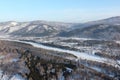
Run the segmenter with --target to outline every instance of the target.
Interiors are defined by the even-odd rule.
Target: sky
[[[90,21],[102,19],[115,16],[120,16],[120,0],[1,0],[0,3],[0,22],[7,21],[25,21],[42,20],[52,21],[67,22],[78,22],[78,23]]]

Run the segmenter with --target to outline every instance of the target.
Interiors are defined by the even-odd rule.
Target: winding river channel
[[[60,48],[53,47],[44,45],[39,43],[28,41],[12,40],[10,39],[0,39],[3,40],[15,42],[24,43],[25,44],[29,44],[33,46],[33,47],[40,48],[53,51],[62,52],[72,54],[78,57],[76,58],[79,59],[83,59],[93,61],[104,63],[108,63],[107,64],[115,66],[116,65],[116,67],[118,67],[116,64],[117,64],[117,61],[110,59],[102,57],[101,57],[91,54],[81,52],[70,50],[68,50]]]

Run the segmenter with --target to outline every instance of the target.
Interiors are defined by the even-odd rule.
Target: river
[[[67,50],[59,48],[48,46],[38,43],[34,42],[26,41],[15,40],[7,39],[2,39],[0,40],[4,40],[16,42],[27,44],[29,44],[33,46],[33,47],[40,48],[44,49],[49,50],[60,52],[68,53],[76,56],[78,60],[79,59],[83,59],[93,61],[104,63],[106,63],[113,66],[116,65],[116,61],[111,59],[106,58],[97,56],[92,54],[85,53],[71,50]]]

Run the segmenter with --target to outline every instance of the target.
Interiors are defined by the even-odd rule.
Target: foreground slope
[[[68,52],[68,53],[60,51],[54,50],[49,50],[45,48],[44,49],[40,47],[35,47],[35,45],[31,44],[31,45],[26,42],[24,43],[21,41],[11,41],[1,40],[0,43],[0,79],[3,80],[25,80],[53,80],[51,79],[60,80],[73,80],[71,79],[77,80],[81,79],[82,80],[86,79],[101,80],[114,80],[119,79],[120,72],[119,65],[120,64],[110,65],[113,64],[111,59],[111,62],[100,62],[95,59],[90,60],[89,57],[86,57],[86,59],[82,58],[81,58],[76,61],[76,56]],[[97,56],[96,57],[97,59]],[[109,64],[110,63],[112,64]]]

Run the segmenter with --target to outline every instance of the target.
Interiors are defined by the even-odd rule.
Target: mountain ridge
[[[71,37],[78,37],[89,38],[106,39],[116,40],[115,37],[119,40],[120,34],[120,16],[114,16],[116,17],[112,17],[108,18],[95,21],[92,21],[84,23],[70,23],[58,22],[44,21],[40,20],[25,22],[10,21],[4,22],[0,22],[0,34],[3,35],[21,36],[28,37],[39,37],[50,36]]]
[[[89,22],[85,23],[75,26],[73,26],[77,28],[76,29],[66,32],[65,31],[60,33],[59,36],[66,37],[75,37],[90,38],[103,39],[116,40],[120,40],[120,16],[116,16],[118,17],[112,17],[105,19],[94,21]]]

